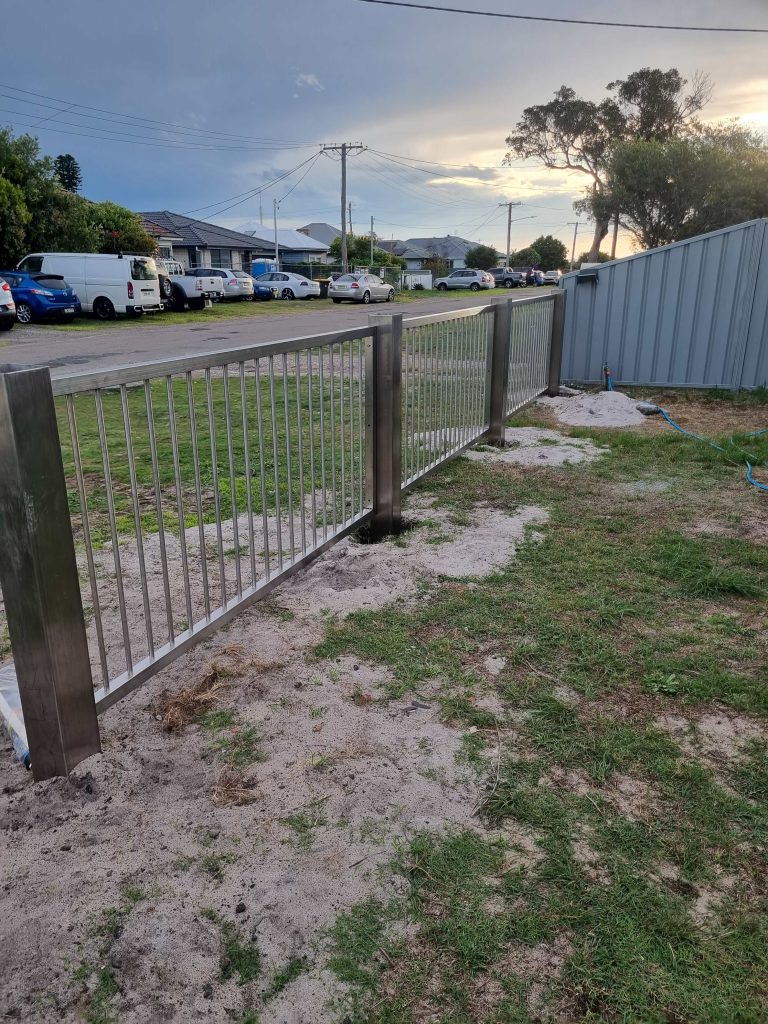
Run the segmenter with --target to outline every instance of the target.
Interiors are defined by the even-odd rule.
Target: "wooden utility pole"
[[[580,222],[568,222],[568,226],[574,226],[574,233],[571,257],[570,266],[570,270],[573,271],[575,262],[576,245],[578,230],[580,226]]]
[[[345,272],[348,268],[346,219],[347,215],[347,200],[346,196],[347,186],[347,170],[346,163],[348,153],[355,151],[362,152],[366,147],[361,144],[341,143],[343,144],[326,145],[322,147],[322,152],[339,152],[341,156],[341,256],[342,268]],[[350,205],[350,223],[351,221],[351,203]]]
[[[509,267],[509,263],[511,248],[511,235],[512,213],[512,208],[517,207],[522,205],[522,202],[509,202],[497,204],[501,207],[506,207],[508,211],[507,236],[505,267]]]

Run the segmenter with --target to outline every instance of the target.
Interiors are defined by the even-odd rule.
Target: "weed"
[[[199,719],[201,725],[206,731],[217,732],[234,726],[236,721],[236,715],[232,710],[221,709],[208,712]]]
[[[241,939],[236,927],[230,922],[222,921],[220,925],[222,934],[223,950],[221,968],[221,980],[225,981],[237,976],[239,985],[243,985],[254,980],[259,976],[261,968],[261,958],[257,947],[254,943]]]
[[[328,798],[321,798],[313,801],[300,810],[291,815],[281,819],[281,823],[290,828],[294,832],[296,845],[303,850],[308,850],[312,848],[315,831],[328,823],[323,809]]]
[[[220,806],[241,806],[253,802],[258,798],[254,782],[246,778],[242,771],[229,767],[225,767],[218,773],[212,794],[213,802]]]
[[[227,730],[215,740],[210,749],[222,756],[229,766],[233,768],[245,768],[255,763],[265,760],[265,756],[258,748],[259,736],[255,727],[247,725],[235,725]]]
[[[265,1003],[279,994],[308,969],[308,961],[303,957],[291,957],[284,967],[275,972],[263,994],[262,998]]]
[[[231,854],[225,854],[212,852],[207,854],[200,858],[199,865],[201,869],[217,882],[223,881],[224,873],[224,867],[235,862],[237,858]]]

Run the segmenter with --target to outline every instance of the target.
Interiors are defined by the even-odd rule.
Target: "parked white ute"
[[[160,289],[163,300],[173,311],[183,311],[187,303],[190,309],[203,309],[207,300],[221,299],[224,294],[224,286],[221,278],[211,273],[197,276],[195,272],[186,271],[180,262],[168,259],[157,259]]]
[[[18,271],[62,276],[77,294],[84,312],[92,312],[99,320],[113,319],[117,314],[134,315],[162,310],[157,269],[153,258],[142,256],[78,253],[33,253],[23,258],[18,265]]]

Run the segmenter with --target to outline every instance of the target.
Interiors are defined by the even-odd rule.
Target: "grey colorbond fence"
[[[100,749],[97,715],[364,522],[380,536],[399,527],[401,492],[479,439],[501,441],[505,417],[538,395],[559,385],[564,295],[560,292],[452,313],[403,320],[402,315],[372,315],[366,328],[50,380],[48,369],[0,367],[0,579],[6,605],[0,611],[0,635],[11,652],[35,778],[67,773],[79,760]],[[0,712],[13,722],[6,698],[10,666],[4,665]]]
[[[561,283],[568,297],[564,337],[563,380],[578,382],[600,381],[604,364],[610,366],[616,383],[721,388],[753,388],[768,384],[768,219],[756,220],[599,266],[596,270],[566,275]]]

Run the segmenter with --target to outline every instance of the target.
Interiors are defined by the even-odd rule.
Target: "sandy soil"
[[[461,734],[439,721],[440,679],[400,700],[384,700],[388,670],[346,659],[319,662],[312,653],[328,622],[353,610],[412,600],[432,579],[485,576],[508,563],[528,528],[546,521],[546,511],[530,506],[507,513],[476,507],[469,526],[456,527],[446,512],[421,495],[405,512],[418,526],[397,540],[368,546],[346,539],[272,594],[268,603],[253,608],[101,716],[104,753],[81,764],[70,778],[35,784],[4,747],[0,804],[4,824],[1,1013],[27,1022],[87,1021],[98,995],[99,970],[111,970],[118,988],[105,1005],[121,1024],[155,1021],[237,1021],[252,1007],[266,1024],[304,1024],[336,1020],[334,979],[323,966],[324,933],[339,913],[372,892],[384,899],[398,891],[399,880],[378,869],[391,858],[396,842],[419,829],[477,825],[475,810],[481,798],[475,780],[456,761]],[[214,666],[220,674],[219,708],[234,712],[236,725],[218,734],[193,723],[174,733],[163,732],[157,711],[160,695],[199,683]],[[249,727],[255,729],[260,760],[237,776],[239,806],[220,802],[228,772],[223,754],[213,749],[216,739],[235,737]],[[244,943],[253,943],[262,959],[259,979],[243,984],[227,979],[221,921]],[[275,973],[298,957],[306,960],[299,977],[265,1005],[262,997]],[[120,545],[131,616],[143,614],[130,553]],[[154,579],[149,600],[162,605],[162,586]],[[119,642],[119,622],[112,616],[109,643]],[[176,576],[173,597],[177,599],[183,582]]]
[[[541,397],[536,403],[549,409],[560,423],[572,426],[605,427],[635,426],[644,422],[646,418],[637,408],[637,401],[618,391],[601,391],[569,397]]]

